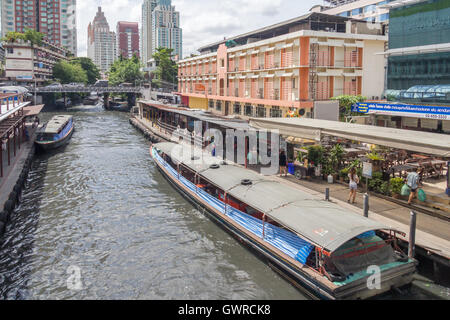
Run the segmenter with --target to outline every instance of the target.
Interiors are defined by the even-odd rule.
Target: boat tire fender
[[[17,193],[18,194],[20,194],[21,188],[20,182],[17,182],[13,189],[13,191]]]
[[[14,209],[14,205],[15,205],[13,201],[11,200],[7,200],[5,203],[4,208],[7,212],[11,213]]]
[[[330,281],[335,282],[342,282],[346,280],[346,276],[334,274],[329,274]]]
[[[9,219],[9,216],[7,211],[1,211],[0,214],[0,222],[3,222],[5,225]]]
[[[214,164],[210,165],[210,168],[213,169],[218,169],[219,167],[219,165],[217,164]]]
[[[12,191],[9,196],[9,200],[11,200],[15,203],[17,202],[18,196],[16,192],[14,191]]]
[[[252,183],[253,182],[249,179],[243,179],[242,181],[241,179],[241,184],[244,185],[251,185]]]

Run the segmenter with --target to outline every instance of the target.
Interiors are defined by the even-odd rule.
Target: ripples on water
[[[171,187],[154,166],[149,156],[148,143],[128,122],[127,115],[95,108],[81,107],[70,111],[74,115],[76,130],[70,143],[63,149],[48,155],[40,155],[34,160],[20,206],[15,211],[0,246],[0,297],[4,299],[304,299],[301,294],[224,231],[195,209]],[[68,269],[71,265],[81,269],[82,290],[71,290],[67,288]],[[42,118],[49,118],[54,114],[43,114]]]

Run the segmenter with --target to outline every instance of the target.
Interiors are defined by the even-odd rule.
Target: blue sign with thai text
[[[373,103],[367,102],[365,103],[357,103],[352,106],[352,112],[355,112],[369,114],[374,114],[395,115],[413,117],[433,119],[442,120],[450,120],[450,107],[444,106],[423,106],[417,105],[397,104],[393,104]]]

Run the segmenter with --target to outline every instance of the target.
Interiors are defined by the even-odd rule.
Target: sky
[[[229,37],[250,31],[308,13],[310,8],[317,4],[322,4],[323,0],[172,0],[172,4],[180,14],[180,23],[183,30],[183,57],[196,53],[198,48],[204,45],[221,40],[225,37]],[[87,56],[87,27],[94,17],[98,6],[101,6],[110,26],[111,30],[115,31],[117,22],[122,21],[138,22],[141,28],[141,7],[143,0],[77,0],[78,56]]]

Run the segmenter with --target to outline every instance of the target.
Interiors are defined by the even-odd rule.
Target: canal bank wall
[[[4,178],[2,178],[0,188],[0,242],[1,240],[15,208],[20,201],[21,193],[23,189],[31,167],[35,152],[34,137],[30,139],[29,143],[23,144],[10,167],[8,168]]]

